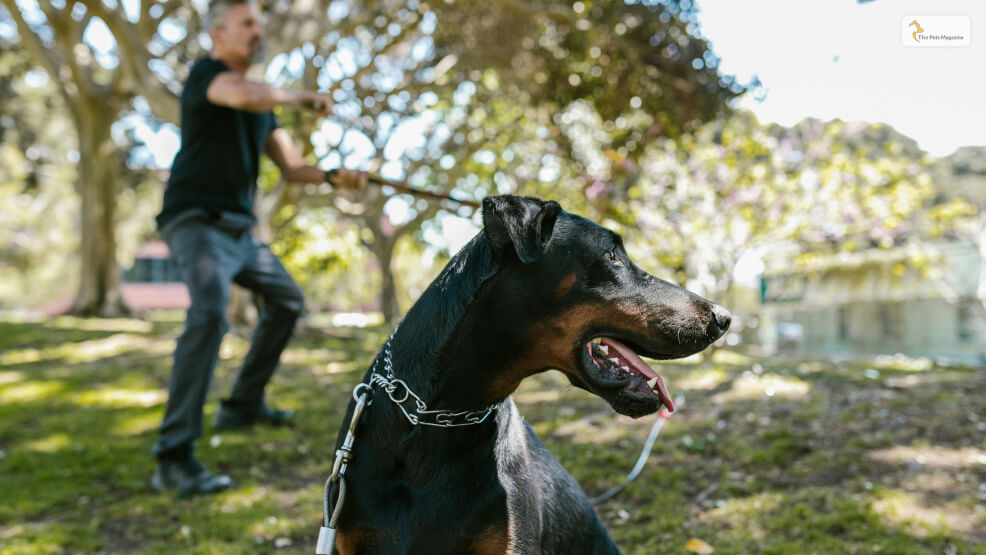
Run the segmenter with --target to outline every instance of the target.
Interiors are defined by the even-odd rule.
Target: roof
[[[959,298],[974,295],[978,286],[980,259],[975,248],[967,244],[952,242],[893,249],[874,249],[858,252],[812,256],[786,267],[773,263],[764,274],[762,297],[766,303],[782,303],[786,306],[816,307],[878,301],[887,302],[950,297]]]

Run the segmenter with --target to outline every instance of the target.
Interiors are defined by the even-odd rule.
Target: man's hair
[[[221,27],[225,20],[226,14],[232,6],[246,4],[252,4],[253,0],[212,0],[209,4],[208,10],[205,17],[204,25],[205,29],[212,29],[217,27]]]

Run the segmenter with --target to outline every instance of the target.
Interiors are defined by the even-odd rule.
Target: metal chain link
[[[429,410],[425,402],[411,390],[407,383],[396,377],[393,371],[391,348],[391,342],[397,330],[395,329],[385,344],[382,352],[383,356],[374,361],[373,371],[370,377],[370,386],[383,390],[394,404],[399,408],[411,424],[446,428],[472,425],[483,423],[498,406],[497,402],[482,409],[468,411]],[[376,373],[382,357],[383,367],[386,377]],[[414,406],[408,409],[405,405],[410,399],[414,399]]]

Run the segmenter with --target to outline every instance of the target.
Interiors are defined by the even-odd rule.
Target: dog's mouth
[[[607,400],[617,412],[635,417],[656,412],[663,403],[670,414],[675,411],[674,403],[662,377],[636,354],[639,349],[632,348],[623,342],[611,337],[597,337],[584,345],[584,375],[588,382],[588,388]],[[671,358],[658,355],[656,358]]]

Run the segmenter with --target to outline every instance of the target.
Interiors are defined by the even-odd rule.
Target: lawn
[[[795,359],[756,360],[722,350],[710,361],[663,364],[663,373],[672,391],[687,398],[687,405],[667,423],[640,478],[618,496],[596,507],[618,544],[629,554],[684,553],[689,540],[700,539],[720,553],[986,553],[986,372],[978,368],[938,367],[927,361],[889,357],[838,363]],[[321,488],[331,464],[334,439],[351,390],[390,330],[380,328],[307,331],[291,343],[268,394],[273,402],[298,410],[295,428],[216,434],[208,426],[197,451],[208,467],[233,476],[232,490],[212,497],[181,500],[152,492],[148,482],[154,467],[150,452],[165,402],[170,356],[181,322],[172,313],[143,320],[81,320],[64,317],[40,322],[0,321],[0,553],[313,553],[321,516]],[[528,379],[514,396],[522,412],[562,463],[593,496],[618,483],[633,464],[654,417],[635,420],[616,415],[603,401],[572,387],[555,372]],[[210,420],[248,346],[242,338],[228,336],[206,410]]]

